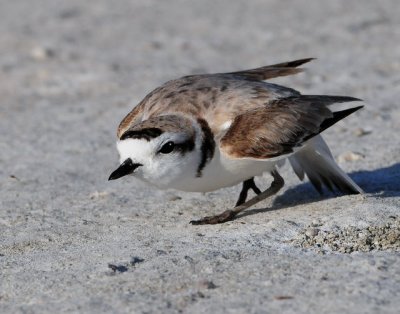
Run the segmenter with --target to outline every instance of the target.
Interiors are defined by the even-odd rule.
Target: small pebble
[[[128,271],[128,268],[125,266],[124,265],[120,265],[108,264],[108,268],[109,268],[115,273],[117,272],[122,273]]]
[[[215,289],[219,286],[215,285],[212,281],[206,280],[204,280],[199,283],[200,288],[211,289]]]
[[[175,201],[183,199],[179,196],[175,195],[172,195],[168,197],[168,201]]]
[[[110,194],[107,192],[102,192],[96,191],[92,193],[89,196],[90,199],[98,199],[107,197]]]
[[[51,58],[55,56],[55,54],[54,49],[37,46],[38,47],[34,47],[31,51],[30,54],[33,59],[37,61],[43,61],[47,59]]]
[[[313,237],[317,235],[318,235],[319,231],[319,229],[315,228],[310,228],[306,230],[305,234],[309,237]]]
[[[349,152],[342,153],[338,158],[339,163],[340,162],[357,161],[362,159],[366,157],[360,153],[354,152],[349,151]]]
[[[322,224],[320,220],[313,220],[311,224],[312,227],[317,227],[322,226]]]
[[[359,137],[367,135],[372,133],[372,130],[368,129],[361,128],[357,128],[354,132],[354,136],[355,135]]]
[[[130,264],[131,266],[135,266],[137,264],[144,262],[144,259],[136,256],[135,256],[131,258]]]

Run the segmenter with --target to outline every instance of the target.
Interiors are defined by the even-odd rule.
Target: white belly
[[[203,169],[201,177],[196,177],[191,174],[182,178],[171,184],[170,188],[191,192],[207,192],[216,190],[221,188],[235,185],[252,177],[261,175],[265,172],[269,172],[273,170],[278,161],[271,161],[247,159],[230,159],[220,154],[218,148],[211,162]]]

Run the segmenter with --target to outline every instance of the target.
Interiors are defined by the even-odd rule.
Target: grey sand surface
[[[119,313],[398,313],[400,306],[400,245],[399,241],[400,193],[400,25],[398,1],[293,1],[115,1],[4,1],[0,2],[0,271],[0,313],[110,312]],[[120,119],[151,90],[166,80],[193,73],[233,71],[305,57],[316,57],[304,74],[274,80],[309,94],[347,95],[364,99],[365,108],[326,131],[324,135],[340,165],[367,193],[363,196],[318,195],[308,182],[301,183],[287,165],[281,171],[287,185],[277,197],[259,204],[231,222],[212,226],[190,226],[190,220],[219,212],[234,204],[240,187],[219,190],[205,195],[155,190],[130,177],[107,183],[108,176],[118,163],[115,132]],[[267,187],[271,179],[267,176],[256,179],[261,187]]]

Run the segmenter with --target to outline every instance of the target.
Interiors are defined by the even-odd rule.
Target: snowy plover
[[[120,166],[110,175],[109,181],[130,174],[161,189],[171,188],[184,191],[207,192],[244,182],[236,206],[219,214],[192,221],[193,224],[211,224],[220,223],[233,219],[238,213],[262,200],[275,194],[283,187],[284,181],[277,169],[288,159],[296,174],[302,181],[305,174],[321,194],[323,185],[331,190],[336,189],[344,193],[362,193],[361,188],[347,175],[336,164],[326,143],[319,134],[340,120],[361,108],[361,106],[335,112],[329,109],[330,104],[360,100],[352,97],[317,95],[301,95],[298,91],[282,86],[265,82],[266,79],[298,73],[303,71],[297,67],[313,59],[309,58],[237,72],[187,76],[167,82],[149,93],[119,124],[117,146],[120,156]],[[263,192],[255,185],[254,177],[269,171],[273,178],[271,186]],[[246,201],[250,188],[257,195]]]

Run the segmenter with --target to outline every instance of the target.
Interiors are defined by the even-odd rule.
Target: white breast
[[[261,175],[265,172],[269,172],[273,170],[278,161],[271,161],[247,159],[230,159],[221,154],[217,148],[214,156],[210,163],[209,162],[203,170],[201,177],[196,177],[191,174],[181,178],[169,187],[179,190],[193,192],[207,192],[238,184],[252,177]]]

